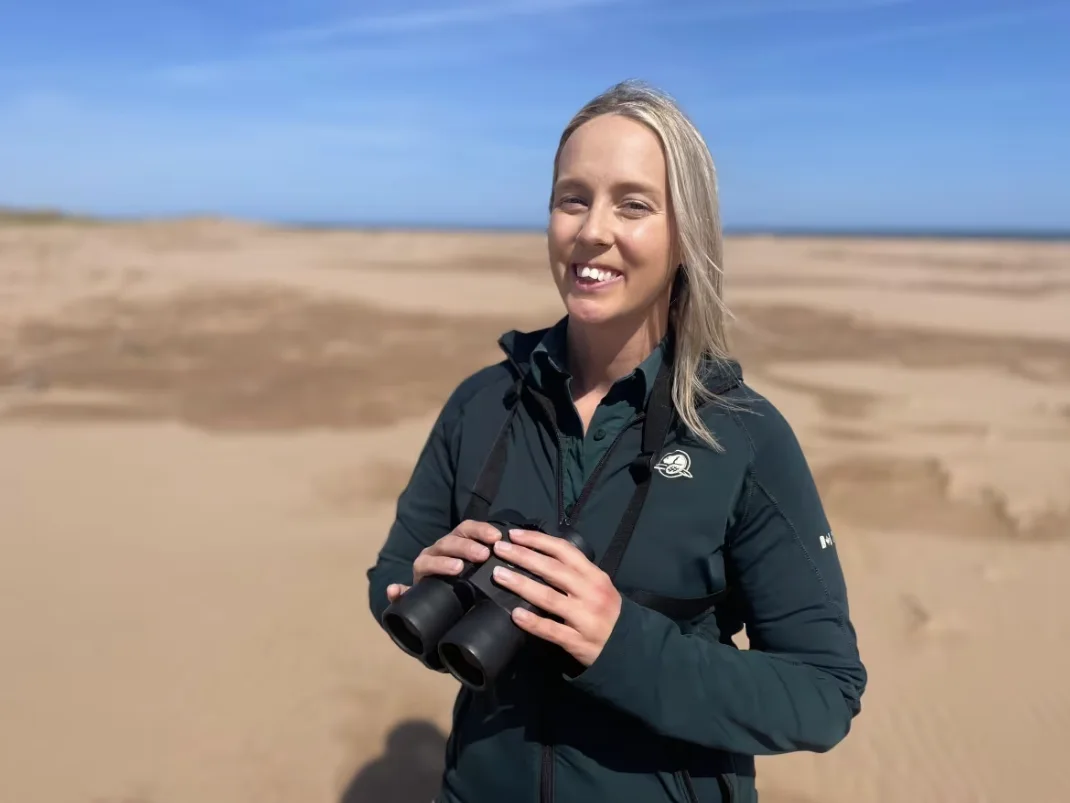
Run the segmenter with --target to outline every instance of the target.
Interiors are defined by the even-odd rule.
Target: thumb
[[[390,584],[386,590],[388,601],[393,602],[405,593],[409,588],[409,586],[401,584]]]

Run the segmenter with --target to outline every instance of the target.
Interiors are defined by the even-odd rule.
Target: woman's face
[[[658,138],[645,124],[611,113],[586,122],[571,135],[560,152],[548,231],[548,247],[552,272],[571,320],[593,325],[633,320],[638,323],[668,304],[674,265],[674,232],[669,205],[666,164]]]

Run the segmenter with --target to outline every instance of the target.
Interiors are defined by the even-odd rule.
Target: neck
[[[615,381],[630,374],[650,354],[668,331],[668,310],[648,314],[638,321],[621,321],[610,324],[588,325],[570,320],[567,329],[568,352],[570,371],[573,377],[573,393],[576,398],[593,393],[603,397]]]

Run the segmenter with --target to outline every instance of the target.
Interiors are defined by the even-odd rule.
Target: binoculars
[[[437,671],[446,670],[465,686],[477,691],[487,690],[516,656],[528,635],[512,622],[511,611],[517,606],[546,617],[547,613],[493,581],[492,573],[495,567],[502,566],[544,584],[542,578],[501,559],[492,551],[489,560],[476,564],[465,561],[460,574],[451,576],[429,575],[416,584],[387,608],[382,617],[382,625],[398,647]],[[510,528],[549,531],[538,523],[527,521],[513,510],[490,516],[488,522],[497,528],[506,541]],[[568,529],[551,534],[569,541],[593,561],[593,552],[575,531]]]

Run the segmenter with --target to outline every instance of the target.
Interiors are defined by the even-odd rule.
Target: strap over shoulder
[[[667,359],[662,364],[656,377],[648,403],[643,427],[641,452],[631,462],[631,471],[636,484],[632,496],[610,544],[599,563],[600,567],[613,579],[631,539],[647,495],[655,461],[666,439],[675,417],[672,401],[672,362]]]

